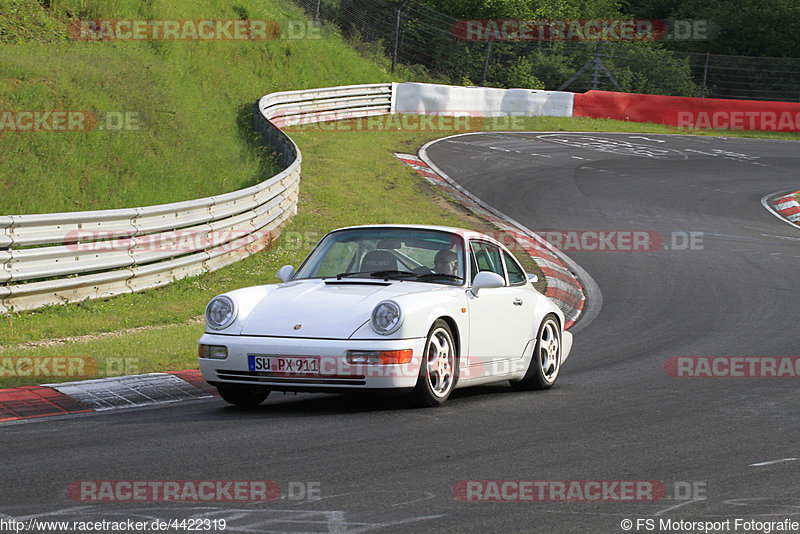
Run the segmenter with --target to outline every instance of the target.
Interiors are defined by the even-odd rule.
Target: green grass
[[[256,183],[275,172],[276,166],[250,127],[251,103],[264,94],[275,91],[390,80],[383,64],[365,60],[333,34],[319,40],[251,43],[78,43],[61,40],[51,31],[52,44],[40,44],[48,35],[29,38],[25,44],[3,45],[0,66],[0,109],[89,109],[97,111],[137,111],[145,118],[146,129],[120,132],[59,133],[0,133],[0,213],[33,213],[147,205],[217,194]],[[127,362],[120,374],[196,368],[196,341],[204,327],[191,319],[199,317],[211,296],[239,287],[276,281],[274,272],[287,262],[296,266],[325,232],[344,225],[385,222],[443,224],[486,230],[489,224],[444,198],[419,175],[393,157],[393,152],[415,153],[423,143],[458,131],[338,131],[310,126],[291,133],[304,155],[298,215],[288,222],[273,248],[220,270],[143,293],[0,317],[0,387],[56,380],[3,378],[2,358],[24,356],[83,356],[95,358],[102,369],[118,369],[101,363],[110,359]],[[229,3],[192,0],[179,4],[118,2],[108,3],[77,1],[54,4],[57,13],[80,9],[94,17],[169,18],[236,18],[243,9],[253,18],[299,18],[298,12],[276,3],[239,2],[235,10]],[[487,119],[484,129],[721,134],[717,132],[688,132],[659,125],[600,120],[543,117],[521,119],[512,124]],[[800,134],[724,131],[723,135],[800,139]],[[74,336],[89,336],[57,343],[43,341]]]
[[[29,42],[44,43],[66,40],[67,36],[66,28],[63,22],[46,10],[40,2],[27,0],[0,0],[0,43],[16,44]]]

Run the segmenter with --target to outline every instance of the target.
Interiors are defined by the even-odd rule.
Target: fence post
[[[319,19],[320,8],[321,2],[322,0],[317,0],[317,1],[314,18],[314,23],[318,25]]]
[[[709,53],[707,52],[706,54],[703,74],[702,89],[701,97],[705,99],[706,91],[706,87],[707,75],[709,63]]]
[[[623,90],[617,81],[604,65],[600,59],[603,55],[601,52],[603,41],[598,41],[593,57],[568,79],[568,80],[556,90],[561,91],[565,89],[585,71],[591,66],[595,67],[593,71],[594,72],[592,86],[593,90],[597,90],[599,86],[599,74],[601,70],[605,75],[620,92],[624,92]]]
[[[395,31],[394,42],[392,60],[391,68],[391,72],[394,73],[397,59],[398,50],[399,34],[400,22],[401,10],[397,8]]]
[[[488,67],[491,54],[492,41],[490,39],[487,44],[485,59],[482,77],[481,86],[485,86],[488,71]]]
[[[603,42],[599,41],[596,47],[593,60],[594,62],[593,68],[593,72],[592,89],[597,90],[599,86],[600,57],[603,55],[600,53]]]
[[[391,73],[394,73],[397,60],[398,52],[399,37],[400,27],[400,22],[402,10],[404,9],[410,0],[405,0],[397,10],[395,29],[394,43],[391,68]]]

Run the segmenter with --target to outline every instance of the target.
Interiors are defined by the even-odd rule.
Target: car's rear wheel
[[[555,383],[560,369],[561,357],[561,332],[557,318],[553,315],[546,315],[538,330],[536,344],[525,376],[520,380],[511,382],[512,387],[518,390],[538,390],[549,389]]]
[[[270,393],[270,390],[261,386],[246,386],[221,384],[216,386],[219,393],[222,398],[229,403],[240,406],[256,406],[265,400]]]
[[[456,347],[451,329],[444,320],[439,319],[435,321],[428,334],[421,363],[418,381],[411,395],[412,400],[415,405],[423,407],[434,407],[443,404],[449,396],[455,383],[457,370],[457,362]]]

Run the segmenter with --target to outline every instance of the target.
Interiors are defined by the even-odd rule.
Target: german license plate
[[[250,371],[267,371],[275,373],[294,374],[319,374],[319,357],[305,357],[271,356],[248,355],[248,363]]]

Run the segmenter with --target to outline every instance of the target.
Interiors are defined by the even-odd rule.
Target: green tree
[[[671,49],[693,52],[706,52],[720,54],[771,57],[800,57],[800,4],[795,0],[666,0],[626,0],[622,8],[640,18],[658,18],[700,20],[706,21],[710,29],[708,39],[700,40],[671,41],[664,44]]]

